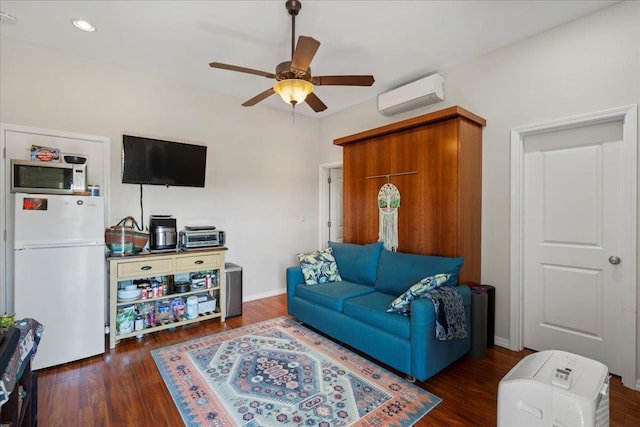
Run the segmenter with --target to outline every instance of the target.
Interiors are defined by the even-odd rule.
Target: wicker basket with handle
[[[117,254],[124,255],[141,251],[148,241],[149,236],[149,232],[140,228],[133,216],[127,216],[117,223],[116,225],[106,229],[105,234],[105,243],[113,253]]]

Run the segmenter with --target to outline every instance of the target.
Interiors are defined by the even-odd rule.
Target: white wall
[[[341,147],[331,146],[333,139],[444,108],[453,105],[459,105],[487,119],[483,135],[482,282],[496,286],[496,335],[507,345],[509,338],[509,303],[510,144],[510,128],[627,105],[640,103],[640,2],[623,2],[577,21],[447,70],[440,71],[445,78],[446,101],[389,118],[378,114],[376,99],[322,119],[321,161],[326,162],[342,159]]]
[[[207,219],[227,233],[227,259],[244,267],[244,295],[247,300],[283,291],[285,266],[297,263],[296,252],[317,247],[318,162],[319,120],[298,115],[293,125],[290,112],[260,107],[245,108],[240,106],[242,100],[221,95],[154,76],[74,56],[58,51],[2,37],[0,48],[0,122],[105,136],[111,139],[110,226],[129,214],[140,220],[139,186],[121,184],[121,144],[123,132],[208,145],[207,173],[205,189],[192,188],[144,186],[144,222],[148,224],[148,215],[154,213],[170,213],[177,218],[179,230],[189,220]]]

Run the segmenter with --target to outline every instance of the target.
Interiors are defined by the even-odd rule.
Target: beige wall
[[[321,157],[324,163],[341,159],[341,149],[332,145],[333,139],[454,105],[460,105],[488,120],[483,136],[482,282],[496,286],[496,335],[503,344],[508,344],[510,331],[509,327],[510,185],[510,130],[515,127],[633,104],[640,103],[640,2],[621,3],[569,24],[447,70],[439,70],[445,79],[446,101],[390,118],[378,114],[375,99],[323,119]]]
[[[227,259],[244,267],[244,296],[250,299],[283,291],[285,266],[297,263],[296,252],[315,248],[317,244],[317,159],[320,124],[318,120],[298,115],[293,125],[290,112],[261,107],[243,108],[240,100],[153,76],[2,37],[0,48],[0,122],[103,136],[111,138],[110,165],[111,187],[109,225],[130,214],[140,219],[139,186],[122,184],[120,160],[122,133],[131,133],[207,145],[208,149],[206,185],[204,189],[175,187],[144,186],[144,220],[147,224],[149,214],[172,214],[177,218],[179,230],[189,220],[207,219],[227,233]]]

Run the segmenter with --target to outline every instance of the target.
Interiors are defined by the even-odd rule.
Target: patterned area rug
[[[357,426],[411,426],[440,402],[439,398],[358,356],[288,318],[282,317],[151,351],[157,366],[187,426],[298,426],[302,427]]]

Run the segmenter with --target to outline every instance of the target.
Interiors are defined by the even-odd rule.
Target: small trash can
[[[479,287],[486,289],[487,293],[487,348],[494,348],[495,326],[495,287],[490,285],[483,284]]]
[[[488,296],[487,291],[481,287],[473,287],[471,295],[471,346],[470,357],[477,359],[481,359],[486,357],[487,339],[487,318]]]
[[[242,280],[243,270],[241,266],[231,263],[225,263],[226,281],[226,318],[229,318],[242,315]]]

